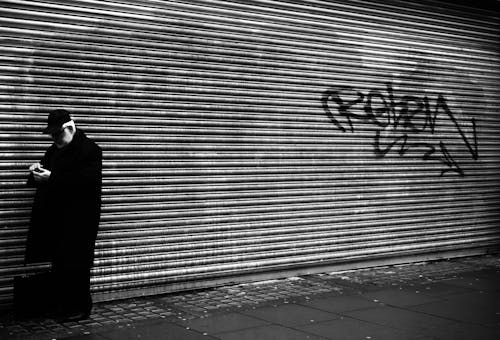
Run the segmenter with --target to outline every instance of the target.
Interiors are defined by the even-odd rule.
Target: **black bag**
[[[55,311],[56,304],[55,297],[55,282],[53,272],[42,272],[40,273],[30,274],[14,277],[14,297],[13,301],[14,305],[14,313],[16,318],[42,317],[49,315]]]

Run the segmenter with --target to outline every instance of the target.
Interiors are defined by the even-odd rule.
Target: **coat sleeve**
[[[37,188],[41,185],[40,184],[36,182],[32,173],[30,172],[28,176],[27,185],[28,187]],[[45,168],[47,168],[47,162],[49,151],[50,153],[50,147],[45,153],[41,160],[40,159],[40,164]]]
[[[102,151],[100,147],[95,144],[93,144],[79,150],[81,154],[77,157],[77,161],[71,166],[62,171],[53,171],[49,179],[49,182],[52,187],[59,188],[73,189],[77,191],[77,195],[84,193],[93,193],[95,189],[100,191],[102,173]]]

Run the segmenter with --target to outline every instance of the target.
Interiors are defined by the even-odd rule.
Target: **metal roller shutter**
[[[50,142],[40,134],[49,110],[62,107],[71,110],[77,124],[102,146],[104,153],[103,213],[98,238],[92,288],[99,299],[192,288],[251,273],[307,270],[317,266],[424,255],[438,257],[448,252],[483,252],[498,245],[500,141],[499,94],[498,13],[427,1],[411,4],[399,1],[239,0],[230,2],[218,0],[115,0],[34,1],[0,0],[0,302],[7,305],[12,295],[12,277],[24,271],[22,264],[33,191],[24,187],[29,163],[39,160]]]

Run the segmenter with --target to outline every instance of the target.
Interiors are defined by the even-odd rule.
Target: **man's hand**
[[[29,168],[30,172],[33,174],[35,182],[47,182],[51,174],[51,171],[44,169],[40,163],[33,163]]]

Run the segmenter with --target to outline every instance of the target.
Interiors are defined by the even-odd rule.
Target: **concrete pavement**
[[[246,284],[240,284],[190,292],[96,304],[90,319],[78,322],[61,324],[49,319],[15,321],[9,313],[0,317],[0,339],[71,339],[75,340],[170,339],[272,340],[317,339],[402,340],[407,339],[424,340],[428,339],[443,340],[500,340],[500,254],[491,255],[332,273],[327,273]]]

